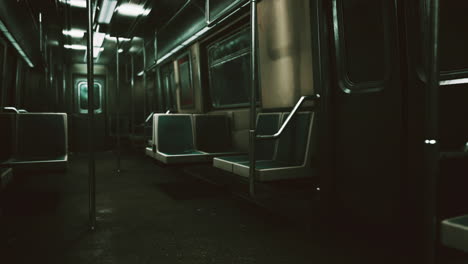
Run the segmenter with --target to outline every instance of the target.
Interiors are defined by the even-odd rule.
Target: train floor
[[[96,171],[97,179],[97,227],[95,231],[88,231],[88,178],[87,156],[80,154],[71,155],[67,173],[39,173],[20,175],[4,196],[0,221],[0,263],[168,263],[296,263],[401,263],[393,258],[395,253],[390,251],[369,250],[366,246],[360,247],[355,238],[351,241],[342,240],[337,244],[330,243],[333,234],[325,234],[326,230],[319,226],[308,228],[223,190],[189,175],[178,168],[161,166],[141,154],[130,152],[122,154],[122,173],[116,173],[116,159],[112,152],[97,153]]]

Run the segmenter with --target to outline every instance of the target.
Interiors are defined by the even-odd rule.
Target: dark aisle
[[[39,174],[24,176],[11,188],[1,220],[0,257],[5,263],[209,263],[327,263],[323,246],[301,227],[235,197],[209,184],[188,176],[173,168],[157,166],[149,159],[137,154],[126,154],[123,158],[123,171],[119,176],[115,172],[115,156],[109,152],[97,154],[97,211],[98,227],[96,232],[89,232],[87,226],[88,213],[87,160],[86,155],[72,155],[67,174]]]

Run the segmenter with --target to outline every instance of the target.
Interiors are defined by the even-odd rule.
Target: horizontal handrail
[[[316,95],[306,96],[302,96],[298,101],[294,107],[292,111],[286,120],[275,134],[271,135],[256,135],[256,138],[259,139],[266,140],[271,139],[275,139],[279,138],[284,131],[287,126],[289,125],[290,121],[297,113],[302,104],[306,101],[315,101],[319,100],[320,96],[320,94],[314,94]]]
[[[4,110],[10,110],[14,111],[14,112],[19,114],[20,112],[14,107],[4,107]]]
[[[151,112],[147,118],[146,118],[144,123],[146,123],[153,117],[154,113],[155,112]]]

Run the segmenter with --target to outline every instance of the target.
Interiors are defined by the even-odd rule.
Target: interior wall
[[[292,107],[301,96],[314,94],[312,70],[312,51],[310,17],[310,1],[306,0],[270,0],[258,2],[258,17],[259,63],[262,103],[263,108],[271,108]]]

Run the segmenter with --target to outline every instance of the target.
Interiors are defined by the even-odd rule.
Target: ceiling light
[[[69,30],[62,30],[63,35],[69,36],[75,38],[82,38],[84,37],[85,31],[80,29],[71,29]]]
[[[86,50],[87,48],[87,46],[83,45],[74,45],[76,44],[72,45],[66,44],[65,43],[64,48],[68,49],[79,50]]]
[[[95,32],[94,31],[93,38],[93,46],[96,47],[101,47],[104,41],[104,39],[106,35],[105,33]]]
[[[144,74],[144,70],[140,72],[136,75],[139,76],[143,76]]]
[[[100,52],[104,50],[104,48],[98,47],[94,47],[93,50],[93,58],[97,58],[100,54]]]
[[[59,1],[65,4],[67,4],[73,7],[84,8],[86,8],[86,0],[61,0]]]
[[[100,8],[100,11],[98,19],[98,23],[103,24],[110,24],[110,22],[114,13],[117,3],[118,3],[117,0],[104,0]]]
[[[108,34],[106,36],[105,34],[105,39],[116,42],[117,41],[117,37],[114,37]],[[130,38],[118,37],[119,42],[127,42],[133,40]]]
[[[127,16],[136,17],[141,15],[146,16],[150,13],[151,9],[145,9],[143,6],[135,4],[129,3],[123,3],[125,4],[121,4],[117,9],[117,11],[120,15]]]
[[[118,49],[118,53],[123,53],[124,50],[122,49]]]

